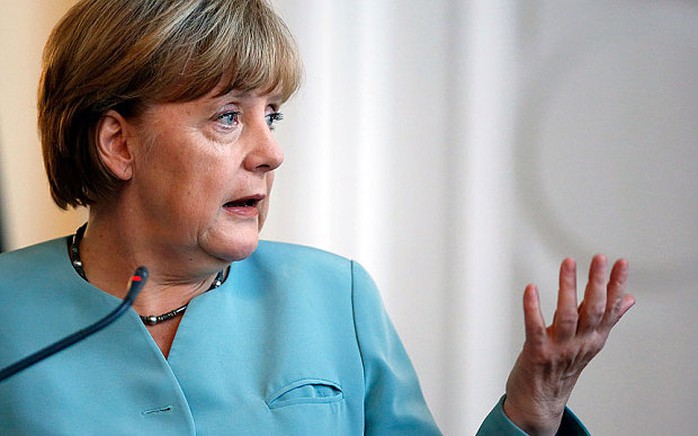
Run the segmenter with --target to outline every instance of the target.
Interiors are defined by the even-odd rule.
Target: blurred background
[[[560,260],[569,255],[578,259],[580,286],[594,252],[630,259],[631,289],[638,302],[582,377],[569,404],[595,435],[694,434],[698,424],[694,406],[698,401],[698,329],[693,322],[698,315],[698,24],[698,3],[688,0],[579,1],[575,0],[274,0],[301,46],[306,72],[304,88],[285,108],[286,118],[276,133],[286,152],[286,162],[279,172],[265,238],[312,245],[359,260],[371,271],[422,380],[423,389],[437,421],[447,435],[471,435],[504,391],[505,380],[523,342],[522,290],[529,281],[539,285],[548,322],[552,319]],[[0,0],[0,242],[5,251],[70,233],[85,219],[85,211],[62,213],[50,201],[36,133],[35,99],[41,49],[51,28],[74,0]]]

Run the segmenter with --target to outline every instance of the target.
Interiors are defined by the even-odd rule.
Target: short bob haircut
[[[77,3],[55,27],[44,49],[42,72],[38,94],[38,120],[44,160],[53,200],[61,208],[85,206],[110,198],[122,183],[102,164],[97,151],[97,128],[104,113],[112,109],[127,117],[137,117],[148,104],[189,101],[202,97],[222,83],[227,84],[221,95],[233,89],[245,91],[279,92],[283,100],[288,99],[300,85],[302,69],[295,42],[287,27],[265,0],[82,0]]]

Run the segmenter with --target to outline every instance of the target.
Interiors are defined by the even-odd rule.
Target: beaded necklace
[[[87,224],[87,222],[77,229],[70,242],[70,257],[72,265],[76,271],[85,281],[89,282],[84,270],[80,255],[79,244],[83,237]],[[189,302],[169,312],[159,315],[151,315],[147,316],[139,315],[144,324],[152,326],[172,319],[182,314],[187,309]],[[223,283],[225,270],[221,270],[217,275],[209,288],[204,292],[208,292],[219,287]]]

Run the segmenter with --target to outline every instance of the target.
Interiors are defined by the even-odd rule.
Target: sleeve
[[[365,395],[364,399],[365,435],[417,435],[421,436],[441,435],[425,402],[416,373],[402,344],[385,310],[374,282],[365,270],[357,262],[352,262],[352,301],[356,334],[364,368]]]
[[[513,424],[505,414],[503,408],[504,401],[507,396],[503,396],[486,418],[477,433],[478,436],[501,435],[526,435],[526,433]],[[564,436],[587,436],[590,434],[578,418],[574,415],[570,409],[566,408],[557,435]]]

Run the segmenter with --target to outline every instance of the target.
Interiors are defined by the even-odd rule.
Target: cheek
[[[266,176],[266,183],[267,195],[270,195],[272,188],[275,176],[275,173],[271,172],[268,172]]]
[[[268,211],[268,201],[260,208],[260,212],[258,220],[258,231],[261,231],[265,223]]]
[[[170,160],[166,168],[162,168],[162,172],[167,172],[167,179],[173,194],[188,202],[200,203],[212,201],[219,201],[223,196],[229,184],[231,168],[220,163],[222,159],[215,153],[196,153],[182,154]]]
[[[269,208],[271,192],[274,180],[274,172],[266,174],[266,191],[267,197],[265,201],[260,205],[260,213],[258,221],[258,230],[262,231],[261,230],[263,226],[267,216]]]

